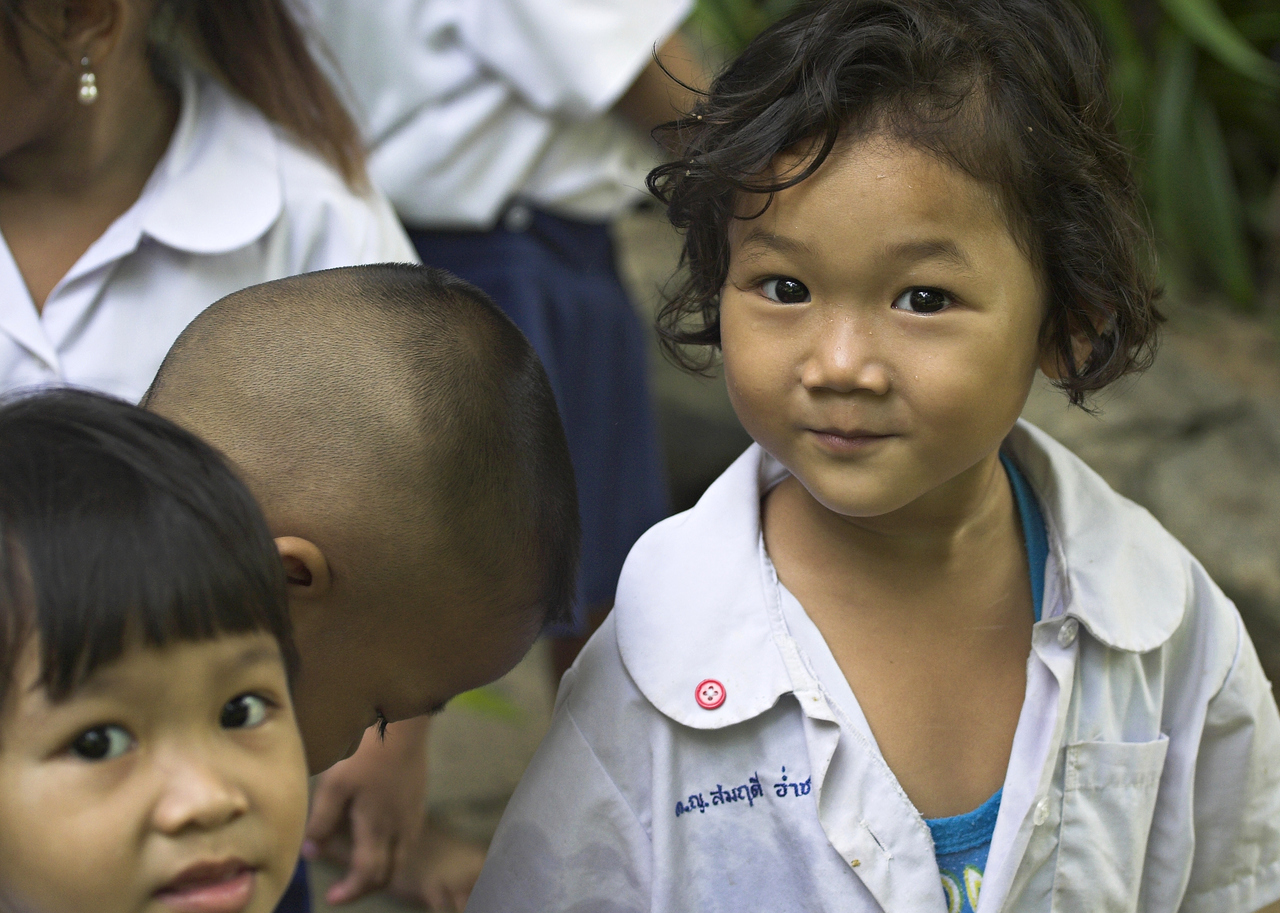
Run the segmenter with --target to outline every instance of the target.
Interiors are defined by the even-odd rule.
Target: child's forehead
[[[103,662],[79,677],[66,694],[51,694],[45,682],[49,677],[45,664],[52,659],[45,655],[41,638],[37,633],[29,638],[18,656],[11,684],[12,693],[32,707],[31,700],[53,707],[84,701],[115,698],[130,699],[167,692],[178,679],[211,683],[233,679],[237,675],[262,669],[283,670],[284,660],[278,643],[271,634],[263,631],[220,635],[200,640],[178,640],[159,645],[147,644],[138,635],[127,638],[120,655]],[[84,656],[70,660],[83,665]]]
[[[727,224],[731,249],[740,250],[744,242],[763,237],[776,240],[773,229],[779,226],[793,234],[804,234],[806,218],[824,209],[846,209],[851,217],[884,198],[887,190],[898,194],[888,198],[904,209],[888,212],[880,234],[888,238],[910,218],[947,230],[962,221],[967,229],[1012,234],[999,193],[990,183],[976,179],[931,150],[888,133],[882,133],[842,135],[815,168],[818,151],[809,144],[782,151],[761,178],[763,183],[778,185],[800,177],[799,181],[774,193],[737,193],[734,202],[734,218]]]

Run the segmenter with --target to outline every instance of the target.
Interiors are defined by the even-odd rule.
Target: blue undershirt
[[[948,905],[948,913],[973,913],[976,907],[1003,791],[999,790],[976,809],[963,815],[925,820],[933,835],[936,856]],[[1028,561],[1035,622],[1041,618],[1048,545],[1043,517],[1035,495],[1016,464],[1002,451],[999,457],[1011,483],[1018,510]]]

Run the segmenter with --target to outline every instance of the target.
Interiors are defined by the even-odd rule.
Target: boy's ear
[[[317,598],[327,595],[331,589],[332,581],[328,563],[322,551],[311,541],[298,537],[285,536],[274,539],[286,574],[288,594],[290,598]]]

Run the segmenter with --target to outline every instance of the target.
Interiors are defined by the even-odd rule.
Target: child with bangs
[[[289,693],[296,660],[287,610],[284,573],[272,538],[253,498],[213,449],[166,420],[119,401],[88,392],[57,391],[9,401],[0,407],[0,908],[10,913],[270,913],[291,884],[307,813],[307,769]]]
[[[719,356],[734,409],[755,442],[690,511],[657,525],[632,549],[612,614],[563,681],[552,728],[508,807],[468,910],[746,911],[1278,911],[1280,899],[1280,713],[1236,609],[1164,528],[1019,415],[1038,370],[1077,404],[1150,362],[1159,316],[1151,250],[1127,153],[1117,135],[1102,53],[1087,21],[1069,0],[833,0],[808,6],[767,30],[719,77],[692,115],[671,126],[679,157],[649,177],[684,237],[685,279],[658,319],[667,350],[689,369],[706,370]]]

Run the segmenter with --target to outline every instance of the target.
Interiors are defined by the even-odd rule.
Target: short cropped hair
[[[12,682],[17,659],[33,635],[39,639],[40,681],[53,700],[62,699],[133,644],[156,646],[259,631],[275,637],[291,675],[296,665],[282,565],[266,523],[248,490],[211,447],[165,419],[118,400],[90,392],[64,389],[7,399],[0,407],[0,704]]]
[[[668,355],[688,370],[707,370],[720,342],[719,299],[729,268],[728,230],[740,194],[773,194],[811,176],[840,139],[863,139],[880,133],[919,148],[992,188],[1010,232],[1043,278],[1048,307],[1040,344],[1063,368],[1058,384],[1076,405],[1083,405],[1088,394],[1151,363],[1160,316],[1151,240],[1127,151],[1117,135],[1103,52],[1083,14],[1068,0],[829,0],[805,5],[761,34],[718,78],[690,115],[665,127],[677,154],[649,175],[649,188],[668,205],[669,219],[685,236],[682,260],[688,271],[658,316],[659,332]],[[770,178],[770,165],[784,151],[808,151],[805,168],[780,178]],[[1073,337],[1087,339],[1092,349],[1082,363],[1076,358]]]
[[[543,365],[525,337],[482,291],[442,270],[417,265],[386,263],[325,270],[256,285],[215,302],[183,331],[162,365],[143,403],[202,432],[238,465],[268,514],[296,512],[295,478],[323,479],[307,496],[336,503],[359,488],[376,496],[383,513],[435,530],[453,565],[491,587],[525,572],[536,576],[537,599],[511,610],[541,609],[540,623],[557,623],[571,615],[577,574],[580,528],[573,470],[555,399]],[[367,503],[361,511],[367,521],[375,506]]]
[[[505,548],[511,548],[537,570],[541,580],[542,625],[564,624],[573,614],[580,544],[580,523],[575,476],[554,393],[542,362],[525,336],[482,290],[444,270],[410,264],[385,264],[351,268],[345,277],[358,284],[360,296],[399,326],[389,339],[411,365],[410,385],[422,435],[433,441],[430,474],[422,480],[430,486],[436,521],[446,529],[465,560],[476,567],[491,566],[496,573]]]

